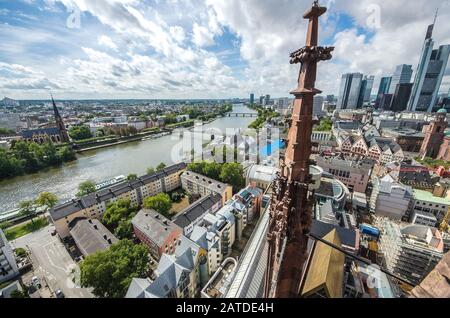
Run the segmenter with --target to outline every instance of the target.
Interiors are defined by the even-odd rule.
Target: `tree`
[[[69,131],[69,135],[75,140],[82,140],[92,138],[93,136],[89,128],[90,127],[88,127],[84,125],[80,125],[82,126],[77,126],[71,127]]]
[[[130,199],[120,199],[115,202],[109,205],[103,215],[102,220],[104,224],[111,228],[116,228],[119,224],[121,220],[126,219],[130,219],[133,213],[137,212],[137,207],[131,205]]]
[[[114,244],[107,250],[98,252],[86,257],[82,262],[80,266],[81,278],[81,287],[93,288],[93,294],[98,297],[105,298],[123,298],[126,294],[128,288],[133,278],[143,278],[147,276],[149,259],[147,246],[140,244],[134,244],[131,240],[125,239]]]
[[[149,167],[147,170],[147,174],[151,175],[155,173],[156,172],[154,168],[153,167]]]
[[[114,232],[115,236],[119,238],[120,239],[131,239],[133,235],[133,226],[131,220],[131,219],[135,214],[136,213],[132,213],[130,216],[131,218],[129,219],[124,219],[120,220],[117,227]]]
[[[167,164],[161,163],[156,167],[156,171],[160,171],[164,169],[165,167],[166,169],[166,165]]]
[[[222,165],[218,163],[214,162],[210,162],[212,163],[206,163],[203,169],[203,174],[209,177],[210,178],[217,180],[219,180],[222,168]]]
[[[28,293],[25,291],[15,290],[11,292],[10,297],[13,298],[29,298]]]
[[[233,192],[237,192],[245,186],[245,182],[244,173],[242,165],[241,165],[237,163],[226,163],[222,166],[222,170],[220,176],[220,180],[225,183],[231,184],[233,188]]]
[[[167,217],[169,217],[169,212],[172,207],[172,203],[170,198],[168,194],[164,193],[159,193],[158,195],[145,199],[144,203],[144,207],[149,209],[153,209],[160,213],[161,214]]]
[[[94,192],[96,191],[96,186],[94,182],[90,180],[80,183],[78,188],[79,192],[75,195],[78,197],[81,197]]]
[[[136,174],[130,174],[127,176],[127,180],[130,181],[136,180],[138,177]]]
[[[36,204],[41,207],[46,207],[46,211],[49,208],[53,208],[56,204],[58,201],[58,199],[56,195],[52,193],[48,192],[42,192],[35,201]]]
[[[30,200],[27,200],[20,202],[19,206],[20,208],[20,214],[31,218],[31,222],[34,223],[34,218],[36,214],[36,210],[34,204],[34,202]]]

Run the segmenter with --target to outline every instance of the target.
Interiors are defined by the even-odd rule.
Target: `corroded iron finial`
[[[313,3],[313,6],[317,7],[321,6],[319,4],[319,0],[315,0]]]

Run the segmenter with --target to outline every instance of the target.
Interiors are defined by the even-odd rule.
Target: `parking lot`
[[[39,231],[29,234],[11,242],[12,248],[23,248],[29,251],[31,260],[33,265],[33,276],[37,276],[41,281],[43,287],[41,292],[41,297],[54,297],[54,293],[58,290],[61,290],[67,298],[90,298],[94,296],[88,290],[79,286],[79,267],[73,260],[57,236],[51,236],[52,226],[47,226]],[[48,285],[49,292],[45,291],[45,285]]]

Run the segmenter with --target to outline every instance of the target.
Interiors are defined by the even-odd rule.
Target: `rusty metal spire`
[[[312,215],[313,193],[308,187],[311,182],[309,170],[311,150],[311,136],[313,123],[312,116],[313,101],[314,95],[321,93],[315,86],[317,67],[317,62],[332,59],[331,53],[334,47],[318,47],[318,18],[326,12],[326,8],[319,5],[318,1],[314,1],[312,6],[302,17],[309,20],[306,42],[306,46],[290,54],[291,64],[301,64],[298,80],[298,87],[291,92],[295,97],[291,123],[288,135],[285,157],[280,166],[281,171],[275,182],[271,202],[268,235],[269,254],[265,280],[265,297],[299,297],[303,266],[305,262],[307,245]]]

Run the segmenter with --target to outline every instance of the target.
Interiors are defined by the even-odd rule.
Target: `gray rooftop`
[[[163,216],[154,210],[150,209],[141,209],[132,220],[132,224],[149,238],[152,242],[161,247],[166,240],[167,236],[173,232],[179,230],[182,234],[182,229],[173,222]]]
[[[178,214],[174,218],[173,222],[180,227],[183,228],[187,226],[193,222],[198,218],[209,210],[216,204],[222,200],[221,195],[215,193],[208,196],[203,197],[198,200],[186,208]]]
[[[101,222],[96,219],[89,220],[85,219],[81,219],[83,220],[78,220],[74,227],[71,229],[70,233],[83,255],[87,256],[93,254],[98,251],[102,251],[108,249],[112,245],[119,241]]]
[[[50,210],[50,214],[53,220],[55,221],[92,206],[110,199],[154,181],[161,179],[178,171],[184,170],[186,167],[186,163],[179,163],[166,168],[160,171],[150,175],[145,175],[131,182],[127,181],[115,184],[110,187],[85,196],[81,198],[72,200],[56,206]]]
[[[230,185],[218,181],[200,174],[191,171],[187,171],[182,174],[182,177],[193,182],[193,183],[200,184],[204,187],[208,188],[213,191],[220,193],[221,193]]]

